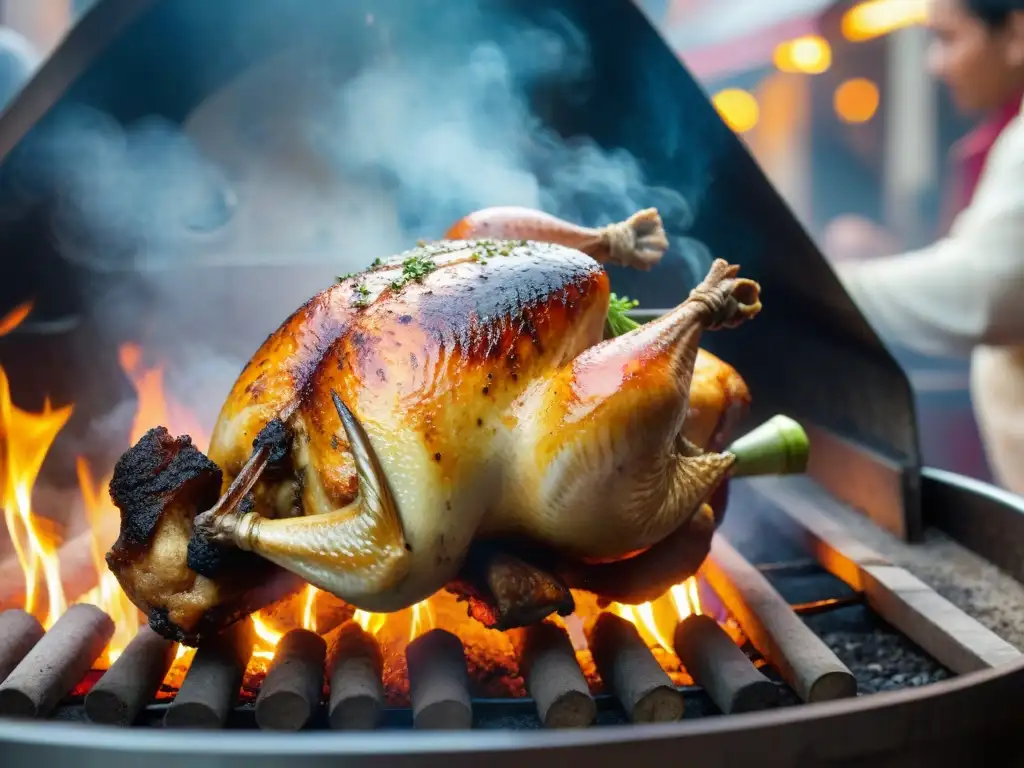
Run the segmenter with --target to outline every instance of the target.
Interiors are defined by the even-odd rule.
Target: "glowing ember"
[[[26,587],[24,606],[49,628],[67,607],[57,552],[62,538],[54,523],[32,511],[32,490],[51,445],[72,414],[72,406],[53,409],[47,401],[39,414],[19,410],[11,401],[7,376],[0,366],[0,504]],[[481,695],[523,695],[512,643],[505,634],[487,629],[466,616],[466,606],[447,593],[441,593],[406,610],[386,615],[356,610],[351,618],[380,641],[385,657],[385,678],[392,703],[401,702],[407,691],[403,651],[411,640],[438,626],[458,634],[465,644],[471,673]],[[124,594],[102,559],[117,534],[119,515],[108,496],[109,470],[103,475],[93,472],[82,457],[76,465],[84,512],[92,537],[92,556],[96,572],[95,587],[77,598],[103,608],[118,627],[98,666],[104,668],[115,661],[145,620]],[[147,363],[141,347],[126,343],[119,351],[119,363],[136,391],[137,407],[129,438],[133,445],[153,426],[165,425],[172,434],[188,434],[202,451],[207,448],[208,432],[189,411],[173,401],[165,391],[163,366]],[[282,636],[295,626],[328,635],[351,611],[336,599],[309,586],[299,596],[253,615],[258,642],[249,669],[250,688],[265,670]],[[680,619],[702,611],[696,581],[691,578],[654,601],[638,606],[612,605],[607,608],[635,625],[677,685],[691,682],[672,652],[673,629]],[[565,620],[554,618],[570,633],[582,667],[595,690],[601,690],[581,627],[601,610],[592,595],[576,594],[577,613]],[[175,662],[165,681],[166,689],[177,689],[191,661],[193,650],[179,646]],[[32,304],[27,302],[0,319],[0,336],[11,332],[31,313]],[[724,625],[738,643],[743,641],[735,625]],[[324,604],[345,608],[345,612],[323,613]]]

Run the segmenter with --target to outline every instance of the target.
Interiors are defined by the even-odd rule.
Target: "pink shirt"
[[[954,177],[948,192],[942,223],[942,231],[946,232],[957,215],[965,209],[973,197],[990,152],[999,137],[1015,117],[1019,115],[1024,92],[1013,99],[953,145],[950,154]]]

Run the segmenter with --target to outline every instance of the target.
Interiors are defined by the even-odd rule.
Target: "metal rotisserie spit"
[[[9,535],[0,544],[0,736],[7,766],[76,758],[88,765],[180,764],[243,765],[445,762],[451,764],[684,759],[693,764],[843,765],[980,764],[991,754],[1014,752],[1022,717],[1005,704],[1022,679],[1024,505],[991,487],[920,467],[911,394],[906,377],[843,292],[825,261],[690,75],[632,3],[480,1],[457,8],[433,0],[297,1],[101,0],[86,14],[0,120],[0,235],[6,256],[0,286],[0,490]],[[741,372],[753,395],[744,431],[780,412],[802,422],[812,441],[807,475],[730,481],[727,514],[698,573],[645,604],[606,604],[579,594],[572,614],[506,632],[483,628],[453,596],[443,592],[397,614],[361,612],[311,587],[256,613],[193,652],[149,629],[101,562],[120,522],[105,490],[116,458],[158,423],[201,444],[236,374],[264,338],[303,301],[339,276],[422,239],[438,239],[459,216],[489,205],[529,205],[590,227],[621,220],[647,205],[659,207],[672,247],[649,274],[609,267],[612,289],[639,300],[636,320],[654,319],[679,302],[721,255],[761,284],[766,309],[754,323],[705,338],[706,347]]]

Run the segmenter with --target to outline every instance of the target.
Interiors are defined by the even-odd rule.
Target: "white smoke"
[[[359,269],[376,257],[389,255],[421,238],[437,238],[462,215],[491,204],[532,206],[589,226],[617,220],[653,204],[676,229],[692,221],[692,203],[676,191],[648,186],[634,156],[623,150],[608,150],[585,138],[566,140],[545,125],[532,108],[527,93],[538,85],[570,82],[581,96],[589,94],[590,51],[581,33],[559,18],[549,26],[503,26],[499,35],[479,34],[468,56],[445,55],[443,37],[435,47],[388,52],[339,78],[327,60],[299,46],[265,61],[213,95],[180,127],[153,118],[126,129],[100,114],[83,111],[67,112],[50,142],[44,166],[62,195],[54,230],[62,255],[101,273],[132,272],[96,302],[112,338],[134,337],[169,359],[170,384],[179,399],[196,407],[208,424],[249,353],[306,298],[330,284],[335,275]],[[271,268],[271,282],[249,266]]]

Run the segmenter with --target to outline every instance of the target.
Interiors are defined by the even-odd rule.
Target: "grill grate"
[[[750,640],[742,650],[707,617],[688,617],[675,631],[677,653],[697,685],[677,689],[631,623],[604,613],[587,638],[608,693],[592,696],[564,631],[551,623],[516,636],[514,644],[531,699],[473,699],[460,640],[444,630],[431,630],[408,647],[411,708],[385,707],[380,652],[374,638],[350,623],[328,649],[321,639],[303,629],[285,635],[256,702],[235,706],[254,638],[247,620],[198,653],[174,702],[153,704],[154,695],[172,660],[174,647],[145,628],[84,700],[67,697],[105,644],[110,622],[97,609],[82,605],[44,636],[16,610],[0,615],[0,626],[12,629],[0,639],[0,666],[15,667],[0,687],[0,715],[149,726],[279,730],[314,729],[477,729],[561,727],[664,721],[783,706],[933,683],[950,676],[1018,657],[1016,649],[819,513],[805,500],[818,498],[804,489],[787,497],[797,480],[737,482],[731,512],[702,572],[702,603],[709,615],[732,615]],[[867,582],[859,577],[868,562],[886,579]]]

